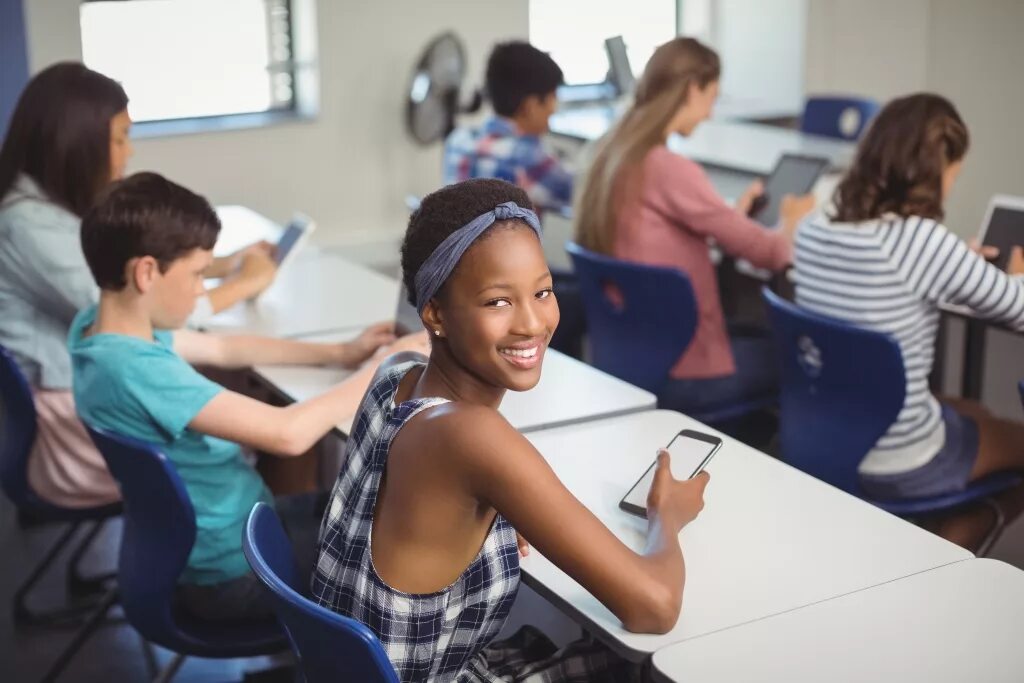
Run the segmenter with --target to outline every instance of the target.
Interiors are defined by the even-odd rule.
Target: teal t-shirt
[[[157,445],[173,463],[188,492],[196,514],[197,536],[181,582],[206,585],[232,580],[250,571],[240,546],[245,521],[254,503],[273,500],[259,475],[243,458],[238,444],[192,431],[187,425],[223,387],[204,377],[172,350],[173,338],[171,331],[154,331],[154,342],[119,334],[98,334],[83,338],[82,334],[95,321],[96,305],[80,311],[71,326],[68,342],[71,355],[74,399],[78,413],[87,424]]]

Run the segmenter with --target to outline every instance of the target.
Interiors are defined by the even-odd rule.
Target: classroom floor
[[[13,507],[5,498],[0,497],[0,548],[4,549],[0,570],[0,681],[7,683],[33,683],[41,678],[74,634],[74,628],[13,627],[10,607],[12,595],[19,584],[59,535],[58,529],[22,531],[16,525]],[[116,618],[95,633],[60,677],[57,683],[97,683],[145,681],[150,679],[140,640],[131,627]],[[179,683],[209,683],[241,680],[248,673],[267,669],[273,665],[264,658],[226,661],[189,658],[173,680]],[[85,574],[100,573],[115,569],[120,522],[111,522],[106,528],[83,563]],[[58,607],[64,604],[63,563],[58,561],[51,572],[37,585],[30,599],[30,605],[37,608]],[[171,659],[171,653],[156,647],[157,661],[161,667]]]
[[[15,523],[13,510],[7,499],[0,499],[0,546],[6,550],[0,568],[0,679],[6,683],[27,683],[38,681],[74,633],[73,629],[36,628],[13,628],[10,611],[10,599],[16,587],[57,536],[56,530],[22,532]],[[128,625],[115,622],[102,627],[83,648],[58,680],[63,683],[107,683],[111,681],[144,681],[149,679],[139,638]],[[265,678],[257,674],[273,665],[265,659],[223,661],[189,658],[174,679],[178,683],[208,683],[245,680],[255,683]],[[524,588],[511,618],[508,631],[523,623],[533,623],[563,643],[574,637],[577,632],[565,617],[552,613],[544,601]],[[111,523],[97,542],[83,566],[87,572],[100,572],[114,568],[119,531],[118,523]],[[1024,518],[1006,531],[991,556],[1024,568]],[[33,606],[60,606],[64,601],[63,564],[59,564],[35,590]],[[157,648],[157,659],[162,666],[171,658],[168,652]]]

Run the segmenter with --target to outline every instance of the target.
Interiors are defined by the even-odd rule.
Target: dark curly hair
[[[834,196],[835,210],[833,219],[843,222],[857,222],[875,219],[890,212],[903,216],[913,215],[940,220],[944,217],[942,175],[948,165],[961,160],[966,154],[969,144],[969,134],[966,126],[952,103],[937,94],[920,93],[896,99],[887,104],[873,121],[858,148],[853,164],[837,188]]]
[[[519,41],[512,41],[496,45],[489,57],[486,69],[486,88],[487,94],[496,113],[506,117],[514,116],[522,103],[529,96],[545,97],[556,92],[558,86],[563,84],[563,73],[560,68],[548,54],[525,42]]]
[[[533,210],[533,206],[524,190],[506,181],[494,179],[472,179],[444,187],[424,197],[418,209],[411,215],[401,249],[402,275],[410,304],[416,306],[415,276],[425,261],[448,236],[477,217],[494,209],[497,205],[511,201],[524,208]],[[487,231],[481,238],[485,238],[493,231]],[[507,221],[513,226],[520,221]]]

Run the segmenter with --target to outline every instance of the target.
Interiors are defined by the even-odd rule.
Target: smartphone
[[[720,448],[722,443],[720,437],[687,429],[679,432],[671,441],[666,448],[670,455],[670,466],[673,477],[678,480],[690,479],[700,473]],[[643,518],[647,517],[647,500],[653,480],[657,461],[656,459],[639,479],[629,490],[620,502],[619,507],[625,511]]]

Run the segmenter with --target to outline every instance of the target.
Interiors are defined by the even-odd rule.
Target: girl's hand
[[[670,454],[665,450],[660,448],[655,473],[647,503],[649,514],[654,513],[666,524],[678,531],[695,519],[704,507],[704,492],[711,475],[705,470],[691,479],[680,481],[673,478],[670,467]]]
[[[530,547],[526,539],[517,532],[516,533],[517,543],[519,555],[522,559],[530,554]]]
[[[737,201],[735,207],[737,211],[745,216],[749,214],[754,201],[764,193],[764,186],[761,180],[757,179],[752,182]]]

